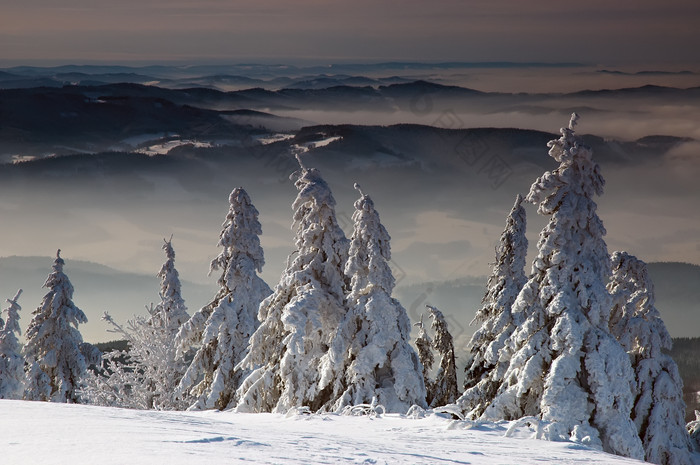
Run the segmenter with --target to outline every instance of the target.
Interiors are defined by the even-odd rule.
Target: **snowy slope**
[[[501,464],[629,464],[641,462],[613,456],[575,444],[548,442],[529,438],[534,434],[526,428],[521,428],[511,437],[505,437],[508,423],[474,425],[467,422],[456,422],[432,415],[418,420],[388,414],[380,418],[317,415],[240,414],[229,412],[156,412],[34,402],[0,400],[0,462],[5,465],[24,464],[169,464],[249,463],[260,464],[476,464],[482,465]]]

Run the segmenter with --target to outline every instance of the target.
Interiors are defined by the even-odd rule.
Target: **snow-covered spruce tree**
[[[0,399],[21,399],[23,394],[25,378],[24,373],[24,358],[21,354],[21,348],[17,337],[20,333],[19,318],[19,311],[21,308],[18,303],[18,299],[22,292],[20,288],[13,299],[6,299],[10,306],[6,309],[7,315],[7,320],[0,330]]]
[[[240,364],[241,368],[253,370],[240,386],[237,410],[255,412],[285,412],[292,408],[308,408],[314,412],[330,401],[330,392],[320,392],[319,360],[327,352],[330,342],[346,312],[344,297],[346,284],[343,269],[348,254],[348,242],[335,217],[335,201],[328,186],[317,169],[302,167],[301,172],[294,173],[297,177],[295,184],[299,192],[293,204],[296,252],[289,257],[287,266],[272,294],[261,303],[258,315],[260,326],[251,337],[249,352]]]
[[[161,284],[159,294],[161,300],[156,309],[157,311],[151,315],[151,321],[156,325],[163,325],[168,328],[173,337],[177,334],[182,324],[189,320],[190,316],[187,312],[187,308],[181,294],[181,284],[179,278],[179,274],[175,266],[175,252],[172,246],[172,236],[169,241],[164,239],[164,244],[161,248],[165,251],[166,257],[166,261],[162,266],[157,275],[161,280]]]
[[[690,441],[684,420],[685,412],[682,389],[683,384],[676,364],[671,357],[661,351],[671,349],[672,340],[654,304],[655,300],[653,286],[644,262],[624,252],[614,252],[612,256],[612,278],[608,287],[616,302],[610,320],[611,330],[629,354],[636,374],[637,390],[632,417],[644,447],[646,461],[662,465],[678,465],[691,463]]]
[[[148,316],[137,316],[127,322],[126,328],[116,323],[107,312],[103,318],[113,328],[107,331],[115,333],[128,342],[129,351],[115,351],[105,355],[105,366],[101,373],[95,374],[89,373],[85,379],[85,386],[81,392],[81,397],[91,404],[141,409],[172,410],[184,410],[192,403],[192,399],[185,393],[178,392],[177,388],[187,368],[185,360],[177,355],[175,340],[181,322],[188,320],[187,310],[180,292],[181,287],[177,271],[174,265],[174,252],[171,241],[166,240],[163,247],[167,259],[158,275],[161,279],[160,303],[147,307]],[[123,359],[128,360],[125,365]]]
[[[434,306],[426,305],[432,319],[431,326],[434,332],[433,343],[433,347],[440,355],[440,365],[434,382],[431,383],[431,388],[427,394],[427,404],[432,408],[454,403],[458,396],[458,388],[453,338],[449,332],[445,318],[441,311]]]
[[[575,136],[574,129],[578,115],[574,114],[568,128],[561,128],[561,139],[549,141],[550,154],[560,165],[556,170],[547,172],[533,184],[526,200],[539,205],[538,212],[551,218],[541,233],[531,277],[520,292],[512,308],[515,318],[522,322],[507,341],[514,353],[496,396],[485,409],[483,418],[517,419],[528,415],[544,421],[544,437],[585,442],[615,454],[641,459],[645,453],[630,416],[635,396],[635,380],[629,357],[608,329],[612,299],[606,288],[611,271],[607,247],[603,239],[605,229],[597,214],[593,196],[602,194],[604,182],[597,165],[591,160],[592,152]]]
[[[153,308],[148,309],[150,316],[145,322],[146,326],[133,334],[141,334],[138,349],[134,341],[130,341],[130,356],[139,362],[140,367],[144,369],[147,390],[153,393],[151,408],[162,410],[181,410],[187,407],[191,399],[187,394],[176,390],[187,368],[187,362],[177,354],[176,336],[182,324],[189,320],[186,304],[181,294],[181,285],[178,272],[175,266],[175,252],[172,246],[172,238],[164,241],[163,249],[166,255],[166,260],[157,276],[161,279],[160,292],[160,302]]]
[[[58,250],[52,272],[48,277],[44,285],[49,291],[38,308],[33,312],[33,316],[26,333],[26,343],[24,347],[24,355],[28,368],[24,399],[31,400],[77,403],[78,399],[77,389],[89,365],[99,363],[100,353],[94,346],[83,341],[77,325],[88,322],[86,316],[72,301],[74,288],[63,271],[65,263]]]
[[[247,351],[250,337],[258,327],[257,313],[261,301],[273,292],[257,274],[262,271],[264,260],[263,251],[259,239],[262,229],[258,219],[258,213],[244,189],[236,187],[229,196],[230,207],[223,225],[218,244],[222,249],[219,255],[211,262],[210,271],[222,270],[218,282],[220,288],[212,302],[198,311],[181,328],[177,336],[178,351],[182,354],[193,346],[200,346],[180,383],[179,391],[189,390],[196,400],[190,409],[224,409],[236,404],[235,392],[246,372],[236,367]]]
[[[511,311],[513,303],[527,280],[524,270],[528,244],[525,234],[526,226],[526,212],[522,205],[523,197],[518,195],[506,221],[506,225],[496,249],[496,258],[492,273],[487,282],[487,289],[480,308],[471,324],[477,323],[481,325],[471,338],[468,347],[470,360],[465,369],[464,392],[458,402],[462,411],[469,417],[474,418],[482,415],[485,405],[495,396],[496,391],[503,381],[503,377],[509,365],[511,354],[506,342],[518,325]]]
[[[390,246],[390,237],[380,220],[372,200],[355,185],[362,197],[355,202],[354,226],[345,273],[351,280],[347,303],[349,310],[342,321],[331,343],[328,353],[322,357],[320,390],[330,389],[331,395],[324,408],[339,412],[346,407],[362,404],[370,404],[373,398],[389,412],[405,413],[412,405],[425,406],[426,393],[422,373],[422,368],[415,350],[409,345],[411,325],[405,310],[397,300],[391,297],[395,282],[389,263],[391,257]]]
[[[426,390],[426,394],[432,391],[432,381],[430,373],[434,364],[433,343],[427,332],[423,323],[423,315],[421,314],[421,320],[413,325],[419,327],[419,333],[415,341],[414,340],[422,367],[422,371],[424,383]]]

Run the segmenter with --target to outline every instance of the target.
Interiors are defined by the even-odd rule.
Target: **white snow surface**
[[[295,136],[294,134],[290,134],[279,133],[277,134],[255,136],[252,137],[262,145],[268,145],[272,143],[293,139]]]
[[[330,136],[332,137],[327,137],[323,139],[307,142],[300,145],[309,150],[327,146],[336,141],[342,140],[342,136]]]
[[[162,155],[166,155],[174,148],[185,145],[191,145],[197,148],[203,147],[208,148],[213,147],[213,144],[209,142],[203,142],[194,140],[180,139],[176,139],[148,146],[148,147],[137,149],[136,152],[142,153],[151,156]]]
[[[179,412],[145,411],[67,404],[6,400],[0,400],[0,444],[3,465],[26,464],[153,464],[184,465],[218,463],[291,464],[475,464],[483,465],[574,464],[638,464],[643,462],[611,455],[569,442],[554,442],[532,439],[534,432],[527,427],[518,428],[509,438],[505,436],[510,423],[478,423],[449,420],[436,414],[416,419],[389,413],[380,417],[328,415],[247,414],[229,411]]]

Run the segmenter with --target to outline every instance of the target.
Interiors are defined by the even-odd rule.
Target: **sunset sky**
[[[504,0],[499,2],[450,0],[423,1],[311,0],[292,1],[272,0],[189,0],[122,0],[118,2],[101,0],[28,0],[3,2],[0,18],[0,65],[102,61],[118,62],[183,61],[237,61],[241,60],[299,62],[307,60],[350,61],[386,60],[459,61],[505,60],[518,61],[569,61],[593,63],[654,62],[697,62],[700,54],[700,3],[689,0],[615,2],[596,0],[576,3],[570,2]]]

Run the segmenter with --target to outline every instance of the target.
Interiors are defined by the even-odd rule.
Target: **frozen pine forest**
[[[382,221],[394,212],[383,210],[357,182],[352,214],[336,202],[331,185],[309,156],[315,146],[299,141],[289,151],[296,198],[290,199],[293,248],[273,289],[261,277],[265,263],[260,212],[243,186],[231,190],[209,271],[216,274],[216,289],[202,308],[188,308],[175,254],[179,231],[161,244],[166,259],[158,272],[157,300],[123,323],[106,311],[102,317],[110,332],[126,345],[104,353],[82,339],[80,328],[89,318],[73,301],[75,291],[67,274],[70,266],[58,252],[44,285],[47,292],[32,314],[20,345],[20,290],[11,298],[0,322],[0,433],[5,439],[2,463],[74,463],[88,456],[96,463],[152,463],[168,455],[168,463],[191,463],[192,455],[208,462],[237,460],[258,463],[581,463],[689,465],[700,462],[698,422],[686,425],[682,375],[671,356],[672,340],[659,311],[646,263],[629,252],[608,252],[604,222],[596,202],[603,198],[605,181],[593,149],[577,134],[577,113],[547,146],[554,166],[535,179],[525,196],[516,192],[501,235],[494,237],[495,255],[472,326],[476,330],[466,345],[450,332],[461,324],[431,302],[407,309],[395,296],[398,269],[392,259],[392,237]],[[528,265],[527,215],[538,215],[544,225]],[[78,429],[85,431],[80,452],[61,439],[59,431]]]
[[[590,150],[577,139],[574,130],[578,117],[574,114],[568,127],[561,129],[562,138],[549,142],[550,154],[560,165],[556,170],[547,172],[535,182],[525,200],[538,204],[538,213],[549,216],[550,220],[541,233],[531,276],[519,293],[511,309],[521,322],[506,342],[513,352],[502,382],[482,414],[483,418],[512,420],[532,416],[543,422],[544,435],[554,440],[568,439],[596,445],[612,453],[642,459],[644,453],[630,416],[635,396],[634,374],[627,354],[609,330],[612,301],[606,287],[610,274],[610,260],[603,238],[605,230],[597,214],[593,195],[601,195],[604,182]]]

